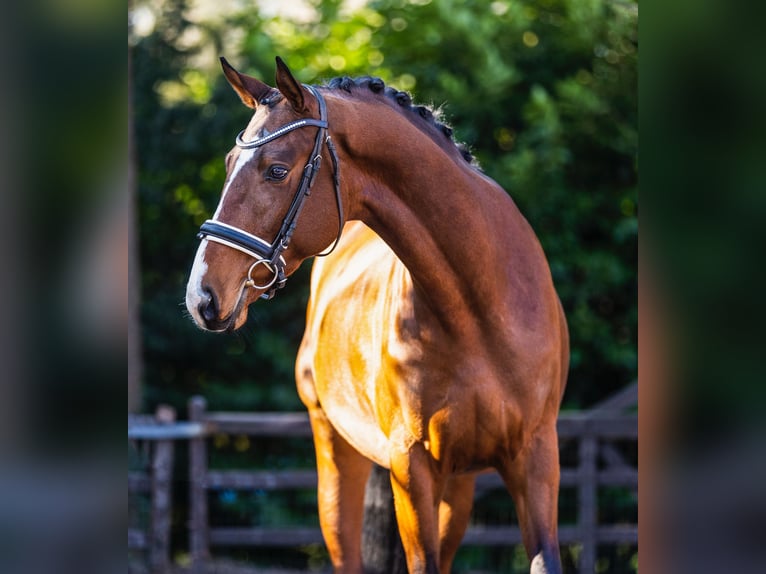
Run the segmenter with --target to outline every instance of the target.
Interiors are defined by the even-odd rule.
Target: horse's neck
[[[547,266],[534,234],[507,194],[493,182],[440,146],[394,110],[385,110],[388,116],[379,129],[365,132],[376,134],[375,138],[350,142],[354,157],[358,212],[350,215],[365,222],[385,240],[410,271],[416,290],[431,309],[448,328],[464,329],[468,323],[485,320],[487,316],[507,311],[520,303],[518,288],[528,293],[539,272],[547,273]],[[532,275],[528,270],[514,269],[518,265],[533,266]]]

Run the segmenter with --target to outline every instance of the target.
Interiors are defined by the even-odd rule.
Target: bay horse
[[[496,468],[514,500],[532,573],[560,573],[557,523],[559,464],[556,421],[567,376],[569,354],[566,322],[540,242],[508,194],[474,165],[468,153],[453,141],[451,131],[426,107],[413,105],[409,95],[386,86],[379,78],[338,78],[321,87],[300,84],[279,57],[276,64],[276,88],[237,71],[221,58],[224,74],[236,93],[255,112],[226,158],[227,176],[215,215],[201,226],[199,246],[187,285],[186,306],[198,326],[210,331],[234,331],[246,322],[248,306],[259,297],[271,298],[307,257],[332,254],[314,264],[305,332],[296,361],[297,390],[310,415],[317,460],[320,525],[336,573],[362,573],[360,544],[364,491],[372,461],[390,470],[396,515],[410,574],[448,572],[470,518],[476,473]]]

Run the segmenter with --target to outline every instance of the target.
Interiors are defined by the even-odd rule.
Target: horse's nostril
[[[205,288],[203,290],[204,296],[198,307],[200,314],[206,322],[211,322],[215,320],[218,314],[216,300],[211,290]]]

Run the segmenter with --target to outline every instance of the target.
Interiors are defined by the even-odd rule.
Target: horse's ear
[[[307,111],[306,98],[307,92],[303,85],[295,79],[288,67],[278,55],[276,58],[276,82],[277,88],[286,98],[296,112],[303,113]]]
[[[241,99],[244,104],[249,107],[255,109],[259,101],[269,94],[273,88],[255,78],[240,73],[230,65],[224,57],[220,57],[220,61],[225,75],[229,83]]]

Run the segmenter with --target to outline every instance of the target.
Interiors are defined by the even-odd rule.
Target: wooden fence
[[[128,492],[136,494],[148,493],[151,503],[148,529],[128,527],[128,550],[148,550],[148,562],[152,572],[161,573],[167,572],[170,566],[169,553],[171,518],[171,491],[174,450],[173,440],[180,437],[174,436],[176,412],[172,408],[160,405],[154,416],[138,415],[128,415],[128,440],[143,440],[138,450],[144,468],[128,471]]]
[[[169,481],[168,464],[172,463],[172,440],[189,439],[189,550],[193,571],[200,571],[211,558],[211,546],[246,546],[293,547],[323,542],[319,528],[210,527],[208,519],[208,491],[224,490],[277,490],[315,488],[317,479],[315,470],[246,471],[209,469],[206,440],[215,433],[256,437],[312,437],[307,413],[244,413],[207,411],[205,398],[193,397],[189,403],[189,423],[143,425],[129,422],[129,439],[156,441],[152,478],[129,478],[129,488],[146,488],[151,484],[153,504],[150,539],[129,530],[129,547],[148,548],[153,571],[163,573],[168,561],[168,527]],[[598,544],[638,544],[638,524],[603,525],[598,522],[598,487],[622,487],[638,492],[638,474],[635,465],[627,463],[611,442],[617,440],[638,441],[637,415],[623,411],[637,402],[637,384],[632,385],[590,411],[562,414],[557,422],[560,442],[577,441],[577,465],[561,468],[561,487],[574,487],[577,492],[577,524],[559,526],[559,536],[561,545],[580,544],[578,571],[584,573],[595,572]],[[522,543],[518,526],[470,526],[463,540],[463,545],[488,546],[506,546]],[[477,496],[490,489],[504,488],[497,473],[480,475],[477,481]]]

